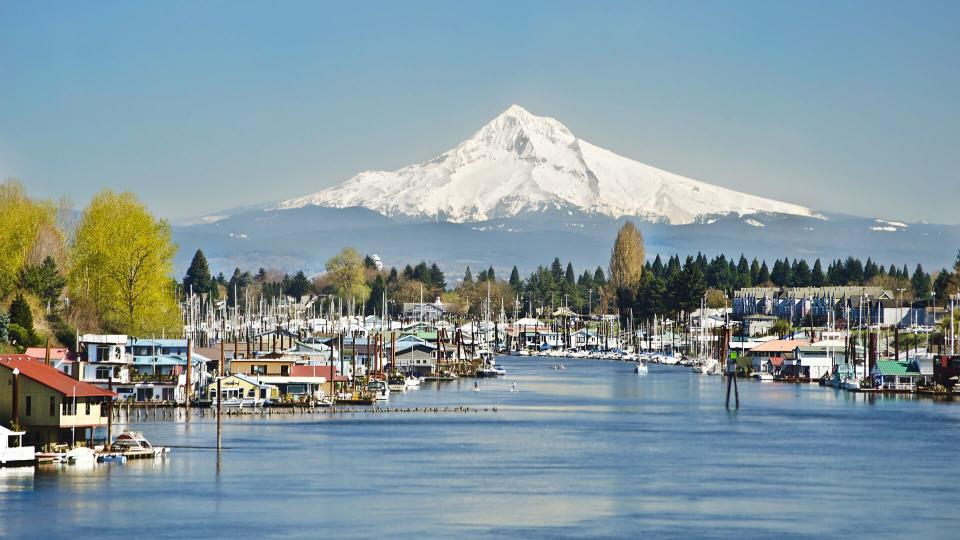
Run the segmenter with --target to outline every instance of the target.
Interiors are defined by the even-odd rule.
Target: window
[[[91,412],[91,406],[90,399],[88,398],[84,398],[85,408],[85,414],[90,416]]]
[[[53,417],[56,416],[56,400],[55,396],[50,396],[49,399],[49,416]]]
[[[267,375],[267,365],[251,365],[251,375]]]
[[[285,365],[281,366],[281,376],[289,376],[289,367],[288,365]]]
[[[96,376],[95,374],[96,379],[110,379],[110,368],[106,367],[98,367],[96,370]]]
[[[25,414],[29,417],[32,413],[32,396],[27,395],[25,399],[26,400],[25,405]]]

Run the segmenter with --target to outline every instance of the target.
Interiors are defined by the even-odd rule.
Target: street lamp
[[[12,371],[13,379],[13,387],[12,396],[13,400],[12,407],[12,419],[15,424],[19,425],[19,379],[20,369],[15,367]]]

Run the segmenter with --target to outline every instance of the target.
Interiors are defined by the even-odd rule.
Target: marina
[[[137,431],[173,450],[166,459],[82,466],[46,465],[27,473],[0,470],[0,522],[9,538],[54,537],[93,533],[106,523],[119,535],[150,529],[154,538],[181,537],[176,527],[168,527],[170,513],[188,516],[186,526],[197,536],[216,535],[225,522],[256,537],[300,536],[319,527],[333,528],[343,538],[365,538],[386,527],[399,536],[588,537],[668,535],[764,537],[786,530],[796,538],[844,535],[919,536],[940,538],[960,524],[956,515],[940,512],[929,500],[957,500],[960,490],[951,475],[940,474],[941,464],[951,462],[960,436],[960,406],[911,397],[858,394],[818,386],[741,382],[741,409],[730,413],[723,407],[723,377],[703,377],[679,366],[649,364],[649,376],[636,377],[629,364],[617,361],[564,358],[565,371],[551,370],[557,359],[498,357],[511,376],[474,382],[458,381],[392,395],[387,408],[366,407],[334,413],[230,416],[223,419],[221,451],[217,454],[217,423],[211,416],[118,423],[116,428]],[[57,509],[57,520],[14,520],[10,517],[26,510]],[[890,470],[906,471],[912,479],[888,490]],[[97,514],[69,501],[97,500]],[[910,519],[887,520],[893,513]],[[176,488],[176,498],[163,495]],[[241,510],[254,504],[256,513]]]

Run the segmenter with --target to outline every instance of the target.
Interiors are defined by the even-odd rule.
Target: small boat
[[[754,372],[751,376],[759,381],[763,382],[767,382],[774,381],[774,375],[768,372]]]
[[[376,400],[388,400],[390,393],[390,389],[386,381],[378,380],[371,380],[367,386],[367,390],[374,396]]]
[[[647,374],[648,372],[648,368],[644,363],[640,362],[639,362],[635,365],[634,370],[634,372],[638,374]]]
[[[397,392],[402,392],[406,391],[407,387],[407,382],[406,378],[402,375],[393,375],[388,378],[388,387],[390,391]]]
[[[514,381],[511,388],[510,392],[518,392],[517,384],[516,381]]]
[[[422,381],[421,377],[416,377],[409,374],[405,379],[405,384],[406,388],[417,388],[421,385]]]
[[[164,456],[169,453],[170,449],[165,447],[154,447],[140,432],[130,431],[124,431],[105,449],[97,455],[97,460],[103,462],[107,460],[107,456],[123,456],[129,459],[158,458]]]
[[[552,366],[552,369],[557,370],[566,370],[566,367],[562,364],[556,364]]]
[[[473,391],[475,392],[479,392],[480,390],[477,382],[475,380],[474,387]]]
[[[67,452],[65,456],[65,462],[71,464],[79,464],[96,463],[96,455],[93,449],[82,447],[77,447]]]
[[[33,446],[24,446],[21,441],[26,432],[19,431],[13,431],[3,426],[0,426],[0,467],[29,466],[35,465],[37,461],[37,455]],[[13,442],[13,446],[9,445]]]

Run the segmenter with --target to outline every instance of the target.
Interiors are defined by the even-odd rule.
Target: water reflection
[[[958,484],[942,473],[943,463],[951,463],[960,434],[960,407],[919,399],[852,394],[812,385],[791,385],[740,380],[741,410],[725,410],[725,380],[698,375],[679,367],[651,366],[648,376],[637,376],[626,363],[565,359],[566,371],[549,369],[556,359],[502,358],[509,375],[479,382],[480,392],[474,392],[472,380],[436,385],[390,396],[390,408],[470,407],[469,412],[303,414],[215,418],[208,414],[178,421],[152,420],[114,427],[141,430],[153,443],[175,447],[169,459],[89,468],[39,468],[28,477],[0,477],[0,537],[74,537],[78,531],[157,537],[221,537],[228,528],[232,536],[316,536],[329,532],[347,538],[390,535],[403,537],[468,536],[540,537],[733,536],[861,536],[866,535],[951,537],[960,521],[943,505],[960,498]],[[906,479],[890,490],[890,471]],[[908,515],[911,519],[891,521],[889,515]],[[170,527],[170,516],[178,516],[178,527]],[[44,519],[55,507],[57,519]],[[509,392],[515,379],[520,392]]]

